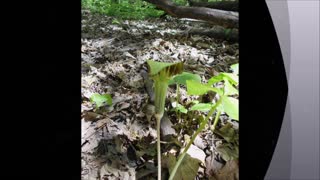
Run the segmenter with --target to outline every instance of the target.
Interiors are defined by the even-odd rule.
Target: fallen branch
[[[203,7],[195,7],[179,6],[173,3],[172,1],[168,0],[144,0],[146,1],[153,4],[166,12],[170,15],[180,18],[187,18],[203,20],[213,24],[222,26],[228,28],[238,28],[238,13],[236,12],[232,12],[214,9]]]
[[[238,1],[225,1],[207,2],[198,2],[190,0],[188,0],[190,6],[197,7],[205,7],[214,9],[218,9],[228,11],[234,11],[238,12],[239,10],[239,5]]]

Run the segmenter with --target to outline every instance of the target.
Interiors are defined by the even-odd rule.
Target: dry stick
[[[180,165],[183,159],[187,153],[186,153],[189,148],[194,141],[198,134],[203,130],[209,119],[209,117],[211,117],[215,110],[221,103],[221,97],[218,102],[211,108],[209,113],[207,115],[205,119],[200,125],[200,126],[192,137],[192,138],[189,142],[185,148],[183,152],[178,159],[178,160],[173,169],[170,175],[169,180],[173,180],[174,177],[178,168]]]

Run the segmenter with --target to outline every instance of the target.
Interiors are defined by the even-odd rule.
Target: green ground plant
[[[137,20],[141,19],[159,17],[165,13],[161,10],[157,10],[155,6],[151,4],[141,0],[129,1],[131,0],[121,0],[117,1],[111,0],[82,0],[82,7],[88,9],[92,12],[103,14],[110,16],[116,17],[122,19],[133,19]]]
[[[238,91],[236,87],[238,86],[238,64],[232,65],[231,68],[233,72],[231,73],[222,73],[209,79],[208,83],[201,83],[201,79],[199,75],[194,74],[187,72],[183,72],[183,63],[166,63],[149,60],[147,61],[149,68],[149,76],[154,80],[155,102],[156,112],[155,116],[157,121],[157,134],[158,138],[157,142],[158,162],[158,179],[161,179],[161,163],[160,140],[160,121],[163,115],[168,85],[176,84],[176,89],[177,97],[175,105],[175,111],[179,113],[186,113],[190,111],[198,111],[207,112],[206,118],[198,118],[202,120],[199,127],[197,130],[192,136],[183,151],[179,156],[177,161],[169,171],[170,175],[169,180],[173,180],[180,165],[192,143],[193,143],[198,134],[206,127],[211,116],[215,113],[214,123],[211,129],[214,131],[218,122],[221,113],[226,113],[232,120],[239,120],[238,115],[238,100],[232,96],[238,96]],[[212,92],[216,93],[216,102],[204,103],[193,101],[194,105],[189,110],[179,103],[179,89],[180,85],[186,85],[188,95],[193,95],[200,96]],[[217,132],[223,135],[230,132],[230,128],[225,130],[222,128]],[[223,87],[213,87],[217,83],[223,83]]]
[[[183,69],[183,64],[182,62],[176,63],[163,63],[150,60],[147,61],[148,64],[149,70],[149,76],[153,79],[154,83],[155,99],[155,116],[157,123],[157,144],[158,166],[158,180],[161,180],[161,159],[160,134],[160,122],[163,116],[165,107],[165,101],[167,93],[168,85],[169,81],[174,75],[182,73]]]
[[[178,159],[170,173],[169,180],[173,180],[181,163],[186,155],[188,150],[195,139],[198,135],[205,127],[208,123],[209,118],[216,112],[216,116],[215,117],[213,126],[210,128],[214,131],[218,122],[221,113],[226,113],[230,118],[235,120],[239,120],[238,115],[239,114],[238,109],[238,100],[231,96],[238,95],[238,90],[233,86],[238,86],[238,63],[231,66],[233,73],[222,73],[209,79],[208,83],[204,84],[198,81],[190,79],[186,80],[187,89],[188,95],[203,95],[208,93],[211,91],[215,92],[219,96],[216,103],[200,103],[196,102],[190,109],[191,112],[196,110],[204,112],[208,112],[206,117],[202,119],[199,127],[195,133],[193,134],[191,139],[186,146],[183,151],[179,156]],[[223,82],[224,86],[221,88],[217,88],[211,86],[216,83]],[[225,132],[223,128],[221,132]],[[228,157],[224,158],[227,159]]]
[[[107,94],[101,94],[95,93],[91,95],[90,99],[91,103],[95,104],[95,110],[97,110],[101,107],[106,105],[111,106],[112,104],[112,99],[111,95]]]

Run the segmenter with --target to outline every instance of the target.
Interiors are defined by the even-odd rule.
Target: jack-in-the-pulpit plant
[[[165,107],[165,101],[167,93],[168,85],[169,80],[175,75],[183,72],[183,64],[182,62],[174,63],[170,63],[158,62],[150,60],[147,60],[147,62],[149,70],[149,75],[154,82],[155,102],[154,100],[155,106],[155,116],[157,123],[157,145],[158,167],[158,180],[161,180],[161,165],[160,132],[160,126],[161,120],[163,116]]]

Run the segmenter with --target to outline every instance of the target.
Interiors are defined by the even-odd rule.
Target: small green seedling
[[[97,93],[93,94],[92,94],[90,98],[90,101],[96,105],[96,110],[103,106],[107,105],[111,106],[112,104],[112,99],[111,95],[107,94],[103,94],[101,95]]]
[[[184,106],[176,102],[172,102],[172,106],[176,112],[180,112],[186,114],[188,111]]]
[[[237,63],[232,65],[231,64],[231,68],[234,74],[238,75],[239,71],[239,63]]]
[[[154,83],[155,101],[155,116],[157,123],[157,144],[158,166],[158,180],[161,180],[161,168],[160,135],[160,122],[163,116],[164,112],[165,102],[169,80],[175,75],[183,72],[183,64],[182,62],[174,63],[170,63],[158,62],[150,60],[148,60],[149,76],[153,79]]]
[[[177,116],[180,122],[180,112],[186,114],[188,111],[184,106],[180,104],[180,86],[182,85],[186,86],[186,81],[188,80],[198,82],[200,83],[201,82],[201,78],[199,75],[190,73],[188,72],[184,72],[182,73],[177,75],[171,78],[168,83],[170,85],[176,84],[176,102],[173,102],[172,105],[173,106]]]
[[[117,19],[116,18],[112,20],[112,24],[116,24],[121,25],[121,22]]]

